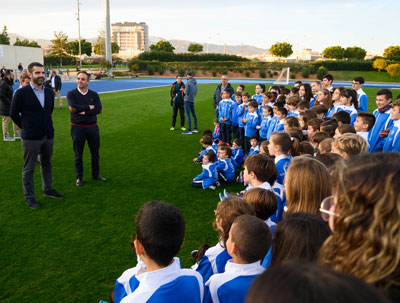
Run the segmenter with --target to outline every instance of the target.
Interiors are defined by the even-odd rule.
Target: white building
[[[121,22],[112,24],[112,42],[117,43],[120,48],[118,55],[120,57],[131,58],[139,54],[144,51],[149,51],[149,42],[148,27],[145,22],[135,23],[137,22],[129,22],[119,23]]]

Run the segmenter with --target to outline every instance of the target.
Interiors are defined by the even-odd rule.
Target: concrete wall
[[[23,68],[27,68],[28,65],[32,62],[38,62],[43,64],[44,60],[43,55],[43,49],[41,48],[26,47],[6,45],[0,45],[0,69],[3,65],[8,69],[16,70],[19,63],[22,63]]]

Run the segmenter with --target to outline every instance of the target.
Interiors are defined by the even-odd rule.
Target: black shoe
[[[65,196],[63,194],[59,193],[55,190],[54,189],[50,189],[50,190],[45,191],[44,196],[54,198],[64,198]]]
[[[93,180],[102,181],[100,182],[105,182],[106,180],[106,179],[100,176],[96,176],[98,177],[92,177]]]
[[[31,198],[27,198],[26,200],[26,204],[32,209],[40,208],[40,205],[36,202],[34,198],[33,197]]]
[[[83,182],[81,178],[77,178],[76,182],[76,186],[79,187],[83,186]]]

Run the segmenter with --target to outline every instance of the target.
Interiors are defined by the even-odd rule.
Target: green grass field
[[[53,187],[67,196],[63,199],[57,200],[44,197],[40,185],[39,166],[35,174],[36,198],[42,207],[36,210],[28,209],[23,198],[21,180],[22,154],[20,142],[0,142],[1,157],[0,162],[0,270],[0,302],[97,302],[101,299],[107,299],[117,277],[126,269],[136,265],[136,257],[132,252],[129,244],[130,236],[134,234],[134,217],[141,205],[150,200],[160,200],[174,204],[183,212],[187,223],[185,242],[179,254],[185,267],[192,266],[190,252],[204,242],[215,244],[218,239],[212,225],[219,192],[225,187],[230,191],[240,191],[243,187],[238,184],[226,185],[214,191],[195,189],[190,186],[191,179],[201,172],[201,166],[191,163],[200,148],[201,133],[185,136],[179,131],[170,132],[171,108],[169,104],[169,86],[149,89],[102,94],[103,114],[98,117],[101,136],[101,175],[109,180],[104,184],[90,179],[90,155],[86,147],[84,156],[85,170],[84,187],[75,187],[72,143],[70,137],[69,114],[66,109],[54,111],[55,138],[53,160]],[[212,106],[212,95],[216,84],[204,84],[199,86],[196,107],[200,131],[213,126],[214,112]],[[370,110],[375,108],[374,96],[377,89],[364,89],[368,93]],[[253,93],[255,85],[248,85],[246,89]]]

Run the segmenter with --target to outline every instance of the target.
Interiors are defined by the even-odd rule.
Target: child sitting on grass
[[[115,284],[114,295],[114,299],[115,303],[145,302],[202,302],[204,293],[203,280],[200,274],[190,269],[182,269],[179,259],[175,257],[183,244],[185,229],[185,222],[181,213],[175,206],[157,201],[152,201],[145,204],[140,208],[135,220],[136,230],[136,235],[131,244],[136,254],[141,261],[133,268],[126,270],[117,280]]]
[[[198,157],[193,159],[193,162],[197,164],[201,164],[202,162],[203,156],[208,152],[214,152],[215,154],[215,151],[212,145],[213,145],[213,141],[211,137],[207,136],[205,136],[200,139],[200,144],[202,145],[202,149],[199,153],[199,155]]]
[[[234,181],[236,169],[231,158],[232,154],[232,151],[230,147],[226,145],[220,145],[218,148],[218,154],[217,152],[218,160],[216,164],[216,167],[220,181],[230,183]]]
[[[260,264],[260,261],[269,250],[272,241],[271,232],[268,227],[262,220],[250,215],[243,215],[236,218],[233,223],[229,233],[229,237],[226,243],[226,248],[232,259],[227,262],[224,273],[216,274],[211,277],[206,284],[206,295],[205,302],[244,302],[248,290],[253,280],[265,270]]]
[[[242,146],[242,140],[238,139],[236,139],[233,141],[232,150],[232,157],[234,161],[236,168],[240,167],[243,164],[244,160],[244,156]]]
[[[216,159],[216,156],[214,152],[208,152],[206,153],[205,153],[202,160],[203,165],[202,163],[203,172],[196,177],[195,177],[191,183],[192,186],[196,188],[201,188],[205,189],[209,188],[215,190],[218,185],[218,176],[215,163]]]
[[[249,152],[245,157],[246,159],[249,156],[254,155],[259,153],[259,149],[258,138],[255,134],[255,136],[251,137],[250,142],[250,147],[251,145]]]

